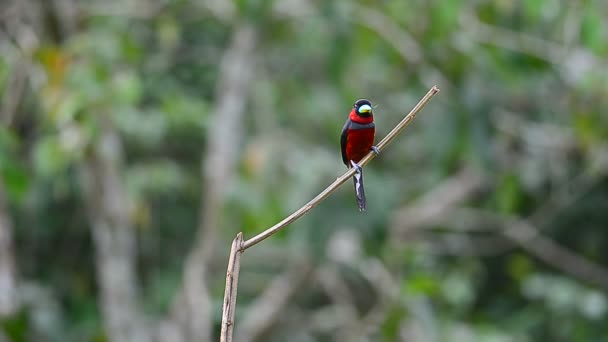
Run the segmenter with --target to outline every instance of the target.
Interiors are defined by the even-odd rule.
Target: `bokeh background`
[[[339,150],[339,131],[355,99],[368,98],[374,102],[378,139],[384,136],[435,83],[442,89],[398,139],[366,168],[368,212],[358,213],[350,182],[299,221],[243,254],[235,332],[236,341],[604,341],[608,340],[608,2],[602,0],[454,1],[172,0],[2,0],[0,8],[0,341],[217,341],[227,259],[232,238],[241,230],[247,238],[275,223],[305,203],[344,172]]]

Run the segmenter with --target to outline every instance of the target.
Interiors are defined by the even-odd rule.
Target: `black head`
[[[370,101],[366,99],[359,99],[354,103],[353,107],[357,114],[361,116],[368,116],[372,115],[372,105]]]

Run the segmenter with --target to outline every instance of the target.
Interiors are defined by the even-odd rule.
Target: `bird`
[[[366,99],[358,99],[354,104],[342,129],[340,141],[342,158],[343,163],[349,168],[354,167],[356,172],[353,178],[357,203],[359,211],[366,211],[366,201],[363,183],[363,174],[361,166],[358,163],[370,150],[377,154],[379,153],[377,147],[373,145],[375,136],[375,127],[372,103]]]

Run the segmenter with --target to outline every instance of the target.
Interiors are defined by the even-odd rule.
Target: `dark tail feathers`
[[[353,175],[353,180],[354,184],[357,203],[360,212],[361,211],[365,211],[366,209],[366,200],[364,188],[363,183],[363,175],[362,171],[355,173],[354,177]]]

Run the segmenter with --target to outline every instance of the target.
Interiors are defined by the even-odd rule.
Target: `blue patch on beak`
[[[371,112],[372,111],[372,107],[369,105],[365,104],[358,108],[359,113],[364,113],[366,114]]]

